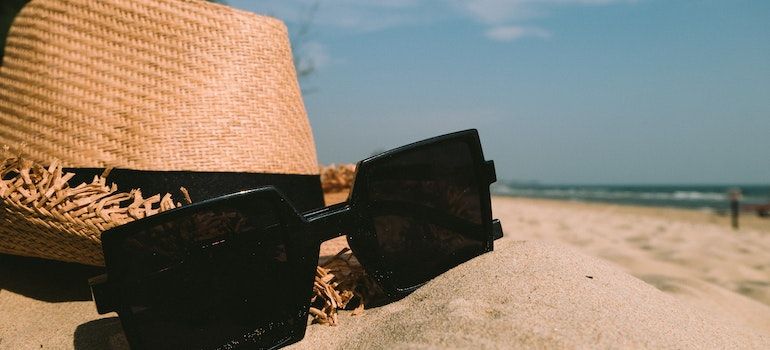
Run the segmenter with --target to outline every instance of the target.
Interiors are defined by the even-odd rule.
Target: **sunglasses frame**
[[[295,252],[287,257],[294,266],[310,266],[306,285],[312,285],[320,247],[319,243],[312,240],[311,232],[307,228],[307,223],[283,194],[273,186],[265,186],[259,188],[235,193],[187,205],[138,220],[113,228],[102,233],[102,242],[105,258],[106,274],[95,277],[89,280],[93,297],[99,314],[118,312],[127,339],[132,349],[144,349],[145,347],[140,341],[141,337],[130,307],[120,302],[117,283],[108,277],[121,274],[114,269],[114,260],[121,241],[131,237],[137,231],[166,222],[177,216],[185,215],[214,207],[221,203],[233,203],[232,207],[243,207],[258,200],[265,200],[274,203],[274,207],[283,224],[284,240],[292,245],[289,249]],[[301,311],[294,319],[296,325],[287,336],[270,349],[285,346],[300,340],[304,337],[309,304],[312,293],[312,286],[303,296],[296,299]],[[309,248],[311,254],[296,254],[297,251],[303,251]]]
[[[354,183],[346,202],[299,214],[291,202],[276,187],[266,186],[219,197],[177,208],[107,230],[101,235],[107,273],[89,280],[99,314],[117,311],[121,317],[124,329],[131,345],[135,347],[130,338],[138,339],[130,312],[117,298],[116,284],[107,277],[120,274],[110,267],[116,265],[113,259],[121,241],[144,228],[151,227],[178,217],[224,203],[245,203],[256,200],[273,202],[282,221],[287,243],[293,244],[304,241],[312,245],[308,251],[306,246],[299,249],[310,253],[306,255],[295,255],[289,259],[305,268],[306,264],[316,267],[321,243],[330,239],[345,235],[349,245],[359,261],[368,273],[391,299],[401,299],[427,282],[399,289],[390,277],[393,273],[384,262],[368,212],[371,203],[366,190],[370,181],[371,167],[381,161],[423,148],[446,142],[464,142],[469,148],[473,163],[474,175],[477,180],[482,225],[485,238],[483,247],[477,256],[493,250],[493,241],[503,236],[499,220],[492,220],[492,215],[489,185],[496,181],[494,162],[484,160],[478,133],[475,128],[435,137],[393,149],[360,161],[357,165]],[[314,276],[310,274],[307,283],[307,296],[303,311],[298,314],[292,334],[274,346],[279,347],[301,340],[304,336]],[[453,267],[468,260],[456,261]],[[437,271],[433,278],[446,271]]]
[[[368,274],[376,280],[378,284],[390,298],[397,299],[404,297],[420,287],[423,283],[405,288],[398,288],[389,277],[390,271],[379,256],[383,256],[377,244],[374,230],[370,226],[370,218],[367,214],[369,200],[367,190],[370,179],[371,167],[381,161],[396,157],[404,153],[446,142],[464,142],[469,148],[473,163],[474,175],[478,182],[482,216],[483,232],[488,233],[483,250],[479,255],[493,250],[493,241],[502,235],[499,221],[492,220],[491,197],[488,186],[496,181],[494,162],[485,160],[477,130],[471,129],[439,136],[413,143],[384,152],[358,162],[354,182],[347,201],[336,205],[305,213],[305,217],[312,223],[320,221],[332,221],[320,227],[336,226],[345,228],[348,244]],[[342,234],[329,235],[332,230],[318,232],[321,238],[321,242],[344,235]]]

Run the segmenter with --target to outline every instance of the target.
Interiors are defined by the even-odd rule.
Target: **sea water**
[[[770,202],[770,185],[552,185],[509,183],[500,182],[492,185],[492,193],[496,195],[582,201],[601,202],[634,205],[671,207],[693,209],[707,209],[717,211],[724,211],[729,209],[728,191],[732,189],[740,189],[742,194],[741,204],[764,204]]]

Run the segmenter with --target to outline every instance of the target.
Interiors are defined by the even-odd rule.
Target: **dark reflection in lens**
[[[460,141],[449,141],[400,153],[372,163],[368,177],[368,196],[371,203],[370,214],[373,218],[373,225],[385,264],[393,271],[392,279],[398,288],[407,288],[420,284],[453,267],[483,252],[486,239],[483,231],[479,182],[476,175],[473,157],[467,144]]]
[[[232,348],[242,345],[253,347],[268,347],[289,336],[295,328],[298,316],[306,308],[308,296],[305,273],[299,273],[289,256],[291,254],[281,220],[270,203],[251,203],[247,209],[222,206],[187,213],[135,233],[123,241],[117,251],[115,273],[109,272],[123,282],[120,293],[123,303],[130,305],[129,309],[120,311],[125,325],[141,340],[141,346],[148,348],[179,348],[202,349]]]

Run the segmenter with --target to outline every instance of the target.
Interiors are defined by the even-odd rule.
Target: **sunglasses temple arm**
[[[496,183],[497,179],[494,161],[492,160],[487,160],[484,164],[484,171],[487,177],[487,181],[489,184]],[[493,219],[492,224],[493,239],[495,240],[499,239],[503,237],[503,232],[500,220],[498,219]]]
[[[106,273],[89,279],[89,283],[93,299],[96,305],[98,314],[105,314],[116,310],[116,301],[112,292],[111,286],[108,282],[108,277]]]
[[[498,219],[493,219],[492,223],[492,227],[493,239],[496,240],[501,238],[504,236],[500,220]]]

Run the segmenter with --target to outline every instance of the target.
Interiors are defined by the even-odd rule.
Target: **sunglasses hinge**
[[[493,160],[489,160],[485,162],[484,166],[484,170],[487,178],[487,182],[490,184],[495,183],[497,180],[495,167],[494,162]]]

